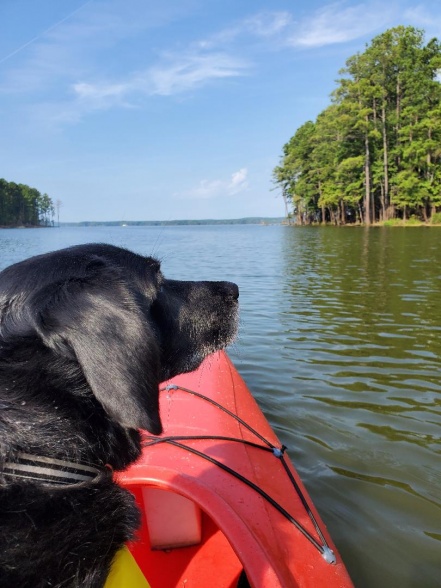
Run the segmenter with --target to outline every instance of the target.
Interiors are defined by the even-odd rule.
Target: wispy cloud
[[[311,48],[347,42],[368,35],[385,27],[393,15],[394,11],[392,4],[364,3],[349,6],[347,2],[338,2],[324,6],[311,15],[299,21],[294,29],[286,39],[286,44],[294,47]]]
[[[243,75],[247,68],[246,62],[223,53],[200,53],[181,55],[167,54],[161,62],[143,71],[134,73],[117,81],[75,82],[71,88],[78,111],[83,112],[108,109],[116,106],[123,107],[136,107],[140,100],[146,97],[155,95],[170,96],[188,92],[220,79],[231,78]]]
[[[237,41],[242,41],[247,37],[264,39],[268,40],[281,34],[289,25],[292,21],[292,15],[285,11],[261,11],[231,25],[213,33],[209,36],[201,40],[197,41],[196,45],[205,49],[210,48],[231,46]]]
[[[227,188],[227,192],[232,195],[243,191],[247,189],[249,184],[248,181],[248,172],[247,168],[241,168],[240,170],[232,174],[231,179],[229,183]]]
[[[182,199],[210,199],[222,196],[233,196],[246,190],[249,185],[247,168],[241,168],[241,169],[233,173],[229,179],[201,180],[197,186],[191,189],[174,194],[174,197]]]
[[[265,38],[270,38],[284,33],[293,21],[293,17],[289,12],[283,11],[263,11],[265,12],[260,12],[244,20],[244,30],[245,30],[254,35]]]
[[[376,0],[351,4],[346,0],[327,4],[303,17],[298,17],[295,12],[291,13],[287,11],[261,11],[244,19],[239,22],[216,33],[200,42],[201,47],[211,48],[221,45],[231,45],[236,41],[242,41],[246,37],[255,38],[273,48],[311,48],[346,42],[368,35],[387,26],[400,11],[396,6],[394,0],[386,5]]]
[[[151,89],[151,93],[165,96],[184,92],[203,85],[214,80],[242,76],[248,67],[246,61],[221,52],[205,53],[201,52],[180,56],[170,56],[167,63],[155,66],[146,72],[147,82]]]

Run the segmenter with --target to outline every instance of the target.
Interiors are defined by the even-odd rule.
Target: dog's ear
[[[161,434],[162,428],[159,413],[159,386],[160,356],[157,343],[142,306],[143,302],[126,286],[119,270],[109,267],[107,263],[97,260],[79,277],[72,277],[63,283],[53,284],[36,293],[33,303],[37,313],[35,317],[37,331],[45,344],[58,354],[78,362],[91,389],[108,414],[124,427],[146,429],[154,434]]]

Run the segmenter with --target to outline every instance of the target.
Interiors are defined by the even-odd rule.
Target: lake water
[[[440,435],[441,413],[441,228],[299,228],[275,226],[198,226],[194,227],[104,227],[13,230],[0,230],[0,268],[37,253],[79,243],[95,241],[108,242],[160,257],[167,277],[186,279],[228,279],[240,284],[241,320],[240,337],[229,353],[292,457],[340,551],[357,588],[432,588],[441,586],[441,452]]]

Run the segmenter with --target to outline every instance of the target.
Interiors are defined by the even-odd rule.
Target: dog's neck
[[[96,481],[102,478],[105,474],[110,475],[110,470],[106,468],[99,468],[94,466],[24,453],[18,453],[13,461],[9,461],[5,462],[2,474],[9,480],[16,481],[25,479],[30,481],[37,482],[45,486],[58,487],[62,487],[66,488]]]

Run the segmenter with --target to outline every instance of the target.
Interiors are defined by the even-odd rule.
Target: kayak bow
[[[129,547],[140,569],[153,588],[230,588],[250,585],[255,588],[351,588],[352,583],[337,551],[306,490],[280,442],[232,363],[224,352],[217,352],[205,360],[196,372],[181,375],[164,384],[161,391],[160,407],[164,433],[159,437],[144,436],[144,449],[140,460],[118,476],[117,480],[134,494],[142,514],[142,525],[137,538]]]

